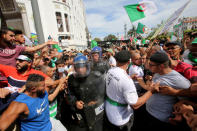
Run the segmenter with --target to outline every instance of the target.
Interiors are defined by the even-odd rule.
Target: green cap
[[[107,52],[113,53],[113,50],[112,49],[108,49]]]
[[[192,43],[193,44],[197,44],[197,38],[195,38]]]

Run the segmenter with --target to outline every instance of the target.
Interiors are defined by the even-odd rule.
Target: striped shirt
[[[50,117],[55,118],[57,114],[57,99],[56,99],[51,103],[49,105]]]
[[[30,74],[37,74],[42,75],[46,79],[48,76],[41,72],[33,69],[30,69],[27,73],[23,74],[21,74],[17,71],[15,67],[4,65],[0,64],[0,71],[6,78],[7,76],[8,81],[8,85],[9,89],[13,91],[14,92],[18,91],[18,89],[19,91],[21,87],[25,85],[27,79]]]

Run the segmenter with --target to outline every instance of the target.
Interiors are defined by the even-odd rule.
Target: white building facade
[[[80,50],[86,49],[87,47],[86,27],[86,21],[85,10],[83,2],[83,0],[16,0],[17,3],[21,10],[22,17],[25,34],[26,34],[29,38],[31,33],[33,33],[38,34],[40,42],[44,42],[48,40],[49,36],[55,40],[60,42],[60,46],[64,49],[65,48],[74,48]]]

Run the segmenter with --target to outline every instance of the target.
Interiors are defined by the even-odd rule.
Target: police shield
[[[104,106],[105,88],[105,83],[104,76],[99,72],[94,72],[93,71],[94,75],[90,75],[88,80],[89,82],[89,89],[91,93],[88,97],[90,98],[85,102],[84,109],[85,119],[89,128],[89,130],[99,130],[99,127],[101,131],[102,130],[104,111]]]

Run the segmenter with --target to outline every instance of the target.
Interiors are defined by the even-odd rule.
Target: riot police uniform
[[[99,71],[103,74],[107,72],[110,68],[110,66],[108,62],[109,61],[104,61],[102,58],[102,49],[99,47],[97,46],[93,48],[91,52],[92,54],[97,53],[99,54],[99,60],[97,61],[91,60],[90,62],[90,66],[92,71]]]
[[[103,124],[104,106],[105,86],[105,81],[102,73],[98,71],[91,71],[85,76],[81,77],[77,77],[77,75],[73,74],[68,78],[68,90],[69,90],[67,98],[70,106],[73,112],[73,117],[75,120],[75,124],[74,124],[72,129],[70,130],[77,131],[102,131],[103,129]],[[79,110],[76,106],[76,102],[78,101],[82,101],[84,102],[83,109]],[[77,56],[80,57],[85,57],[83,56]],[[74,62],[75,64],[75,59]]]

